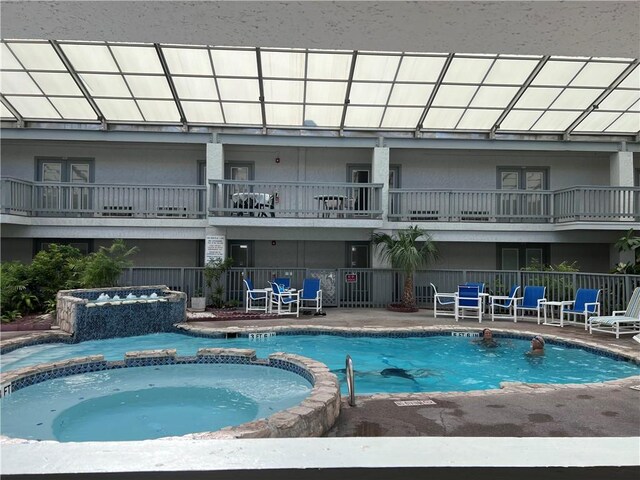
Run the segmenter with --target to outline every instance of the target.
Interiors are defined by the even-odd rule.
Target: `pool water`
[[[232,426],[267,417],[278,411],[297,405],[310,394],[312,387],[303,377],[288,371],[270,367],[226,364],[182,364],[159,366],[116,369],[58,378],[20,389],[1,399],[1,423],[3,435],[36,440],[55,440],[63,442],[90,441],[126,441],[185,435],[189,433],[218,430],[226,426]]]
[[[534,383],[583,383],[604,381],[640,374],[640,366],[582,350],[547,343],[544,357],[529,357],[524,354],[531,348],[528,340],[497,338],[498,348],[485,348],[469,338],[446,335],[407,338],[323,335],[277,335],[257,340],[242,337],[231,339],[217,339],[167,333],[86,342],[75,344],[44,344],[21,348],[2,356],[3,370],[86,355],[103,354],[107,360],[122,360],[126,351],[166,348],[176,348],[179,355],[193,355],[202,347],[252,348],[260,358],[279,351],[303,355],[323,362],[337,375],[341,383],[342,391],[347,392],[344,371],[346,354],[352,356],[355,373],[356,394],[444,391],[462,391],[499,388],[500,382],[515,381]]]

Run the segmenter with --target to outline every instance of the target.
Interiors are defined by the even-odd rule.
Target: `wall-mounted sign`
[[[356,283],[357,281],[357,274],[353,273],[348,273],[346,274],[345,275],[345,283]]]
[[[226,237],[223,235],[207,235],[205,243],[205,265],[210,261],[218,259],[219,260],[224,260],[225,256],[225,247]]]

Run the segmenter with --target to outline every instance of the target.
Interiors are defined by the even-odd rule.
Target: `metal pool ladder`
[[[348,402],[351,407],[356,406],[355,397],[355,391],[354,376],[353,363],[351,357],[347,353],[346,360],[346,370],[345,368],[348,390]]]

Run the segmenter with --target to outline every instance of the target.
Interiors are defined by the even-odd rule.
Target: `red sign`
[[[357,281],[357,274],[353,273],[348,273],[350,274],[345,274],[345,283],[356,283]]]

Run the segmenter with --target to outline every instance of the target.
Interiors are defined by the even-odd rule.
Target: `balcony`
[[[476,222],[499,223],[552,223],[557,224],[580,221],[591,222],[638,222],[640,218],[640,187],[578,186],[555,191],[472,190],[420,190],[394,189],[389,191],[389,220],[407,222]]]
[[[86,184],[30,182],[12,178],[3,177],[1,181],[2,189],[1,212],[7,214],[34,217],[94,217],[197,219],[206,217],[205,204],[206,186],[144,185]]]
[[[329,183],[291,182],[268,182],[221,180],[211,180],[209,184],[211,189],[209,215],[221,217],[236,216],[301,219],[382,219],[381,199],[382,184]]]

